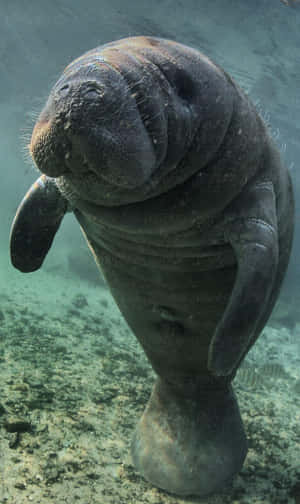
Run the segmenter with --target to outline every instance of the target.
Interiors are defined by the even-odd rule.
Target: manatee
[[[74,212],[96,260],[125,319],[142,346],[157,376],[150,399],[134,433],[132,444],[132,458],[137,469],[151,484],[175,494],[204,496],[217,491],[234,477],[242,467],[247,451],[247,442],[236,398],[231,383],[239,366],[265,325],[276,301],[289,260],[293,231],[293,195],[290,177],[264,123],[249,99],[224,71],[199,51],[171,40],[139,36],[108,43],[86,53],[68,65],[54,87],[34,127],[29,148],[35,165],[42,174],[21,203],[11,229],[11,257],[13,265],[22,271],[34,271],[40,267],[66,211]]]

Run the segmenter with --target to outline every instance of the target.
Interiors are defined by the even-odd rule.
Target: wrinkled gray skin
[[[23,271],[32,271],[41,265],[65,211],[73,210],[98,263],[125,318],[143,347],[158,377],[148,404],[135,432],[132,447],[133,460],[138,470],[154,485],[181,495],[193,494],[204,495],[216,491],[239,471],[246,455],[247,443],[237,403],[230,384],[240,363],[266,323],[277,297],[289,258],[293,228],[293,198],[289,174],[284,167],[263,123],[249,100],[224,72],[199,52],[174,42],[148,37],[134,37],[107,44],[87,53],[69,65],[53,89],[34,129],[30,149],[34,162],[43,175],[23,200],[13,224],[11,236],[12,263]]]

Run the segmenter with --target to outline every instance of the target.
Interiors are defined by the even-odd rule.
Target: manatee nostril
[[[95,98],[99,97],[100,94],[98,90],[94,88],[89,88],[91,89],[87,89],[84,93],[84,95],[89,97],[90,98]]]
[[[82,90],[83,95],[88,97],[91,98],[96,98],[103,97],[104,95],[104,90],[95,82],[90,82],[88,83],[84,83],[84,87],[83,85]]]
[[[66,84],[64,85],[58,90],[59,94],[63,96],[67,94],[68,93],[70,88],[69,84]]]

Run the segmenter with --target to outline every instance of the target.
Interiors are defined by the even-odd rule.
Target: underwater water
[[[300,504],[300,269],[299,264],[300,232],[299,217],[300,175],[298,164],[300,156],[300,2],[296,0],[163,0],[157,1],[109,0],[58,0],[47,2],[32,0],[26,4],[20,0],[0,1],[0,130],[1,185],[0,272],[0,504],[54,503],[105,504],[114,503],[177,504],[181,503],[230,504]],[[228,72],[254,103],[279,149],[282,161],[290,170],[295,196],[295,234],[289,266],[279,297],[270,318],[237,372],[233,383],[248,440],[248,453],[242,468],[235,477],[214,494],[206,497],[180,496],[163,491],[145,480],[135,466],[130,454],[130,446],[136,425],[145,408],[155,381],[155,374],[141,346],[125,321],[97,267],[72,212],[66,215],[42,266],[38,271],[24,274],[11,266],[9,247],[10,229],[20,201],[39,174],[29,155],[28,146],[34,124],[52,88],[67,64],[85,52],[107,42],[136,35],[167,38],[197,48]]]

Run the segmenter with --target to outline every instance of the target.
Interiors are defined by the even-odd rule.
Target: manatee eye
[[[175,79],[175,84],[177,91],[178,96],[183,100],[189,103],[191,103],[197,92],[197,91],[194,84],[190,78],[185,72],[181,71],[179,71]]]

